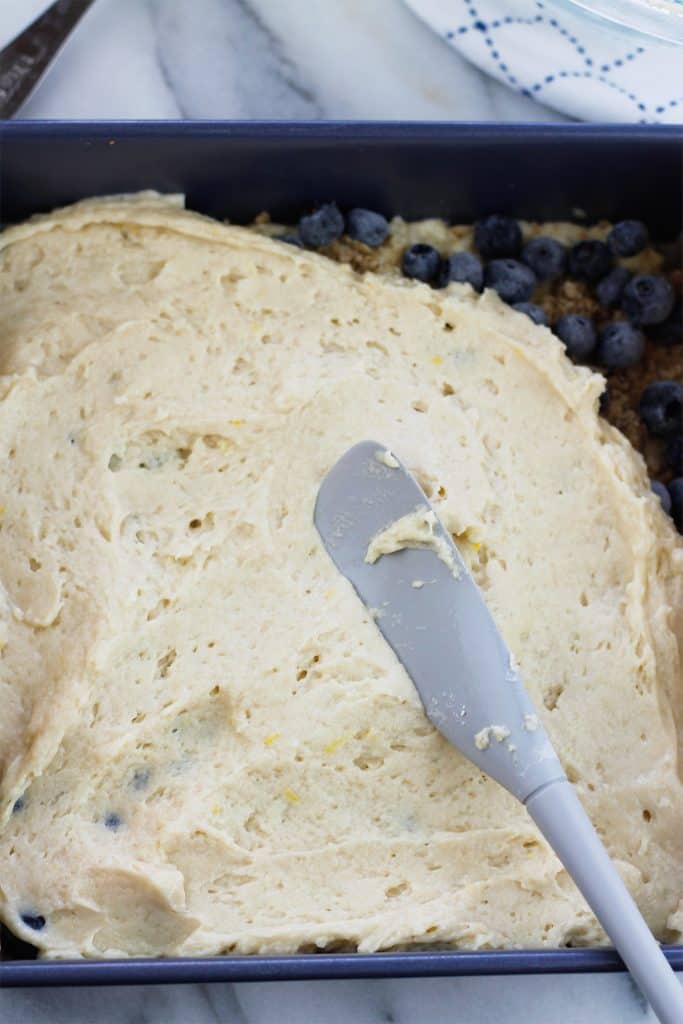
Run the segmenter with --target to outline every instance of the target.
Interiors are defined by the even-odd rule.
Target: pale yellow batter
[[[50,956],[221,953],[352,947],[367,950],[437,941],[471,948],[589,943],[603,938],[590,912],[519,804],[451,749],[426,720],[412,686],[360,601],[324,551],[311,520],[317,487],[337,457],[368,436],[386,444],[417,476],[475,573],[577,791],[658,937],[679,942],[683,928],[683,795],[674,724],[683,714],[680,662],[683,548],[649,488],[641,459],[595,412],[602,379],[569,363],[554,336],[496,300],[453,285],[444,293],[395,278],[363,277],[320,256],[205,219],[151,196],[84,203],[0,235],[0,447],[3,515],[0,521],[0,761],[3,825],[0,837],[0,902],[5,923]]]
[[[365,558],[366,563],[373,564],[384,555],[393,553],[408,547],[429,548],[443,561],[457,578],[458,572],[452,548],[444,538],[435,533],[436,517],[433,511],[422,505],[412,512],[391,523],[370,541]],[[390,456],[394,461],[398,465],[394,457]],[[389,462],[389,468],[393,468]]]

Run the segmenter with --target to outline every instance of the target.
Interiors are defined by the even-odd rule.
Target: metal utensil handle
[[[15,113],[31,93],[72,30],[94,0],[57,0],[43,14],[39,16],[18,36],[0,52],[0,117],[7,119]]]
[[[569,782],[560,780],[542,787],[526,801],[527,810],[553,848],[591,907],[662,1024],[683,1024],[683,989],[635,904]]]

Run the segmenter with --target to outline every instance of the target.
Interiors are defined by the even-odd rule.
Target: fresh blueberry
[[[642,392],[639,403],[639,414],[649,432],[656,436],[671,436],[683,430],[683,384],[672,380],[661,380],[648,385]]]
[[[570,276],[594,284],[606,275],[613,266],[613,257],[607,245],[599,240],[591,239],[580,242],[573,246],[569,253],[568,263]]]
[[[539,306],[531,302],[520,302],[514,304],[512,308],[517,311],[525,314],[536,324],[546,326],[548,325],[548,317],[544,310]]]
[[[121,817],[116,813],[111,812],[106,815],[104,821],[104,825],[109,829],[115,831],[119,829],[122,823]]]
[[[12,814],[16,814],[20,812],[24,809],[25,805],[25,798],[21,795],[14,803],[12,809]]]
[[[22,913],[20,916],[23,923],[28,927],[34,930],[39,931],[45,927],[46,923],[46,919],[41,914],[34,914]]]
[[[567,251],[564,245],[552,238],[544,236],[538,236],[527,243],[522,250],[521,260],[533,270],[538,280],[552,280],[562,275],[565,271],[567,263]]]
[[[679,533],[683,533],[683,476],[678,476],[669,483],[668,488],[671,501],[671,514],[677,529]]]
[[[623,291],[632,276],[629,270],[625,267],[617,266],[610,271],[606,276],[599,281],[595,289],[596,296],[600,304],[604,308],[610,308],[618,306],[621,300]]]
[[[606,386],[599,398],[599,413],[604,415],[608,407],[610,398],[609,390]]]
[[[519,253],[522,243],[522,233],[517,221],[507,216],[493,214],[477,222],[474,227],[474,242],[481,255],[486,259],[494,259],[502,257],[514,257]]]
[[[647,226],[638,220],[624,220],[614,225],[608,235],[608,243],[613,252],[619,257],[629,257],[637,254],[647,246],[649,238]]]
[[[663,323],[672,312],[675,302],[675,293],[671,284],[666,278],[656,275],[640,274],[633,277],[623,290],[621,308],[633,323],[646,325]]]
[[[301,238],[297,234],[291,233],[285,233],[276,237],[278,241],[288,244],[293,245],[300,248],[304,248],[304,244]]]
[[[683,308],[680,298],[673,310],[666,320],[659,324],[653,325],[648,327],[648,337],[654,341],[658,345],[669,347],[674,345],[683,343]]]
[[[597,361],[606,368],[612,370],[624,369],[635,365],[642,359],[645,349],[645,338],[642,332],[632,324],[626,321],[614,321],[606,325],[600,334],[596,352]]]
[[[402,258],[402,272],[406,277],[428,283],[435,280],[439,272],[441,264],[441,258],[439,252],[432,246],[422,243],[417,243],[407,248],[404,252]]]
[[[475,291],[482,291],[484,274],[482,263],[476,255],[467,251],[458,251],[451,254],[442,261],[439,276],[439,283],[444,286],[451,282],[464,283],[470,284]]]
[[[338,239],[344,232],[344,219],[335,202],[321,205],[310,214],[302,217],[299,222],[298,231],[300,237],[306,247],[315,249],[323,247]]]
[[[663,510],[668,514],[671,510],[671,497],[667,486],[659,481],[653,480],[651,483],[651,488],[653,492],[660,500]]]
[[[376,212],[361,208],[355,208],[350,211],[347,217],[347,234],[353,239],[373,248],[379,246],[386,240],[389,230],[388,222],[384,216]]]
[[[559,319],[555,325],[555,333],[564,344],[568,357],[574,361],[581,361],[587,359],[594,351],[597,341],[597,331],[593,320],[588,316],[581,314],[566,314]]]
[[[668,438],[665,444],[664,451],[664,459],[667,466],[671,468],[674,472],[683,473],[683,433],[678,433]]]
[[[532,270],[524,264],[511,258],[493,259],[486,267],[484,277],[486,286],[494,289],[503,301],[513,304],[530,300],[533,294],[536,283],[536,279]]]

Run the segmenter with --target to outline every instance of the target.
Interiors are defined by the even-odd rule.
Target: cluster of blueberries
[[[358,208],[350,210],[345,218],[335,203],[326,203],[319,206],[311,213],[302,217],[298,224],[296,233],[289,233],[279,236],[279,240],[304,248],[318,249],[330,244],[341,237],[345,233],[351,238],[374,248],[380,246],[387,238],[389,231],[388,221],[382,214],[365,209]]]
[[[625,220],[615,224],[604,241],[588,239],[568,248],[552,237],[537,236],[524,245],[520,225],[511,217],[494,214],[475,223],[474,241],[478,254],[461,250],[443,258],[435,247],[421,242],[410,246],[403,251],[401,267],[404,276],[441,288],[452,282],[468,283],[478,292],[488,286],[517,311],[527,314],[536,324],[549,325],[545,311],[531,300],[538,283],[552,281],[566,275],[592,286],[597,300],[605,311],[620,310],[624,317],[609,321],[599,330],[593,319],[580,313],[565,314],[552,326],[572,361],[597,363],[609,371],[628,369],[642,360],[647,343],[642,329],[646,326],[649,337],[663,345],[680,343],[682,312],[669,279],[657,274],[633,274],[616,260],[637,255],[649,244],[648,228],[638,220]],[[304,248],[320,249],[345,235],[374,249],[388,237],[389,223],[381,213],[361,208],[351,209],[345,217],[335,203],[325,203],[300,219],[296,233],[279,236],[282,241]],[[664,462],[676,473],[683,471],[683,383],[664,379],[648,386],[641,395],[639,413],[650,434],[664,439]],[[683,476],[679,475],[667,486],[655,480],[652,488],[683,533]]]
[[[511,218],[492,214],[475,225],[474,242],[481,256],[487,262],[485,266],[472,254],[455,254],[449,258],[449,263],[459,258],[455,272],[449,275],[448,280],[467,280],[475,287],[483,279],[483,284],[496,290],[501,298],[517,309],[528,314],[536,323],[547,324],[546,312],[530,301],[538,282],[552,281],[566,275],[593,286],[600,305],[607,311],[619,307],[627,319],[616,319],[608,323],[599,332],[592,318],[578,313],[565,314],[555,324],[553,329],[565,346],[569,357],[576,361],[592,360],[610,370],[624,369],[639,363],[645,351],[645,337],[641,327],[665,324],[674,312],[675,294],[671,283],[661,275],[643,274],[632,275],[624,266],[615,265],[615,257],[634,256],[648,244],[648,229],[639,221],[622,221],[612,228],[606,242],[594,239],[581,241],[569,249],[553,238],[538,235],[523,246],[520,226]],[[463,257],[479,270],[474,280],[462,277]]]
[[[562,316],[553,327],[574,361],[594,361],[609,370],[625,369],[640,362],[646,348],[642,327],[659,327],[663,341],[673,333],[675,295],[672,285],[663,275],[633,274],[626,268],[615,264],[615,257],[636,256],[648,243],[647,226],[636,220],[621,221],[612,228],[606,242],[592,239],[579,242],[569,249],[551,237],[538,236],[523,245],[521,228],[515,219],[495,214],[476,222],[473,238],[479,255],[462,250],[443,259],[435,247],[424,243],[413,244],[404,251],[401,266],[404,276],[443,288],[451,281],[470,284],[477,292],[488,286],[515,309],[527,314],[535,323],[548,325],[544,309],[530,301],[538,283],[556,279],[566,275],[594,286],[597,299],[607,311],[620,307],[626,318],[613,320],[599,331],[592,319],[579,313]],[[296,234],[281,235],[283,241],[309,248],[321,248],[340,238],[343,233],[373,248],[385,242],[389,228],[386,218],[374,211],[353,208],[345,219],[335,203],[326,203],[301,219]]]

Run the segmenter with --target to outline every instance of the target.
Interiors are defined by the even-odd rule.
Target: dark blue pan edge
[[[625,970],[622,962],[612,949],[563,949],[559,950],[474,952],[422,952],[359,954],[325,954],[282,956],[234,956],[206,958],[52,961],[15,961],[0,964],[0,987],[32,986],[170,984],[189,983],[419,977],[601,972]],[[683,970],[683,946],[663,948],[674,969]]]

